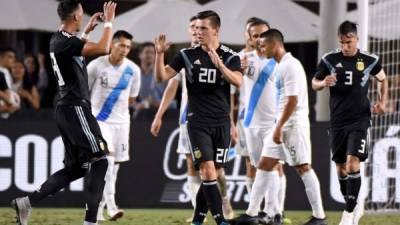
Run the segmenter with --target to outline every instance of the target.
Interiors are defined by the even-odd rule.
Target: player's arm
[[[335,74],[331,74],[331,73],[325,64],[323,60],[321,60],[321,61],[318,66],[318,67],[313,79],[312,80],[312,86],[313,90],[318,91],[319,91],[325,88],[326,87],[330,87],[335,85],[337,80]]]
[[[164,55],[170,46],[170,43],[166,41],[166,37],[165,34],[161,34],[155,38],[155,47],[156,51],[155,62],[155,69],[154,73],[156,82],[160,82],[168,80],[177,74],[177,72],[172,68],[168,65],[165,65],[164,60]]]
[[[275,143],[281,143],[281,139],[282,129],[284,125],[285,124],[296,109],[297,104],[298,100],[297,96],[287,96],[288,101],[284,107],[282,114],[278,121],[273,135],[273,139]]]
[[[93,86],[95,82],[97,74],[96,65],[97,60],[94,60],[90,62],[87,67],[88,77],[88,85],[89,91],[91,94],[93,87]]]
[[[104,55],[109,54],[111,44],[112,34],[112,23],[114,19],[115,15],[115,9],[117,4],[113,2],[109,1],[110,2],[104,3],[103,9],[104,7],[104,13],[95,13],[90,19],[88,24],[85,28],[84,33],[87,36],[97,26],[99,18],[104,15],[104,20],[105,24],[103,34],[101,38],[97,43],[91,42],[86,42],[82,50],[82,56],[87,57],[99,55]],[[84,36],[82,40],[87,41]]]
[[[378,81],[377,85],[379,90],[378,95],[379,100],[373,107],[372,111],[376,114],[382,114],[385,112],[387,99],[388,95],[388,81],[387,81],[385,72],[384,72],[382,68],[379,73],[375,75],[375,76]]]
[[[230,113],[231,129],[231,140],[232,138],[231,145],[233,146],[237,143],[238,135],[237,131],[236,126],[234,115],[235,109],[235,91],[233,86],[231,86],[231,93],[230,97],[231,105]]]
[[[221,60],[215,49],[211,49],[208,53],[213,63],[217,69],[219,69],[222,74],[226,79],[230,83],[239,88],[243,81],[242,73],[238,71],[233,71],[226,66]],[[240,64],[239,62],[239,66],[240,68]]]
[[[179,81],[175,79],[170,79],[167,86],[165,90],[157,112],[152,123],[151,128],[151,133],[155,136],[157,136],[162,125],[162,118],[168,107],[175,97],[179,85]]]

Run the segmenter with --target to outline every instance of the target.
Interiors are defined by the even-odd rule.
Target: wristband
[[[81,36],[82,39],[84,39],[88,40],[90,35],[84,32],[83,32]]]
[[[110,22],[105,22],[104,24],[104,28],[108,28],[106,27],[112,28],[112,23]]]

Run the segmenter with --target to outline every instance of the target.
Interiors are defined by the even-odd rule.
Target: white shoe
[[[353,213],[354,213],[353,221],[352,225],[357,225],[359,224],[359,220],[360,220],[364,213],[364,202],[357,203],[356,207],[355,208]]]
[[[112,211],[108,214],[110,218],[109,220],[111,221],[115,221],[120,218],[123,217],[124,213],[125,212],[121,209],[116,209],[114,212],[114,210]]]
[[[31,205],[28,197],[20,197],[22,198],[17,198],[13,200],[12,200],[11,204],[12,206],[16,211],[17,224],[20,225],[28,225],[28,221],[32,211]]]
[[[354,215],[352,211],[352,213],[346,212],[348,211],[343,211],[342,217],[340,222],[339,225],[352,225],[353,223],[353,219]]]

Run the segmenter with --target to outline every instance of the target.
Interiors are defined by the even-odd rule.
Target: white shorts
[[[246,142],[245,133],[243,125],[243,120],[238,120],[236,124],[236,127],[238,135],[238,141],[235,146],[236,151],[238,155],[244,156],[248,157],[249,155]]]
[[[246,141],[248,153],[250,160],[251,164],[256,167],[257,166],[262,154],[263,149],[267,142],[267,138],[272,131],[272,129],[270,128],[244,128],[244,130]]]
[[[115,162],[120,162],[129,161],[130,158],[129,153],[129,139],[130,127],[130,123],[118,124],[109,124],[104,122],[98,121],[101,131],[103,137],[106,141],[108,145],[109,152],[115,157]]]
[[[278,144],[274,143],[272,137],[273,131],[268,135],[266,144],[262,151],[262,156],[267,157],[278,159],[287,162],[291,166],[296,166],[304,164],[311,164],[311,151],[310,130],[309,125],[297,125],[299,126],[285,127],[283,129],[282,140],[282,144]]]
[[[177,153],[180,154],[191,154],[191,150],[189,135],[188,137],[187,123],[183,124],[180,124],[179,129],[179,137],[177,149]]]

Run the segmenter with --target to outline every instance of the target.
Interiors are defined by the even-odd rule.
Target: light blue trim
[[[254,85],[250,95],[249,103],[244,120],[244,126],[247,127],[249,126],[253,117],[256,106],[260,98],[266,84],[267,83],[269,78],[272,74],[276,65],[276,61],[272,58],[262,70],[257,80]]]
[[[364,75],[363,76],[361,80],[362,80],[361,85],[363,87],[365,86],[368,81],[370,74],[370,73],[375,66],[378,62],[378,57],[374,57],[375,59],[375,61],[366,68],[363,72]]]
[[[114,88],[106,99],[99,113],[95,118],[99,121],[104,121],[108,119],[111,113],[113,108],[117,101],[122,91],[123,90],[127,87],[131,78],[134,74],[134,72],[131,67],[127,66],[123,73],[122,74],[118,83],[115,88]]]

